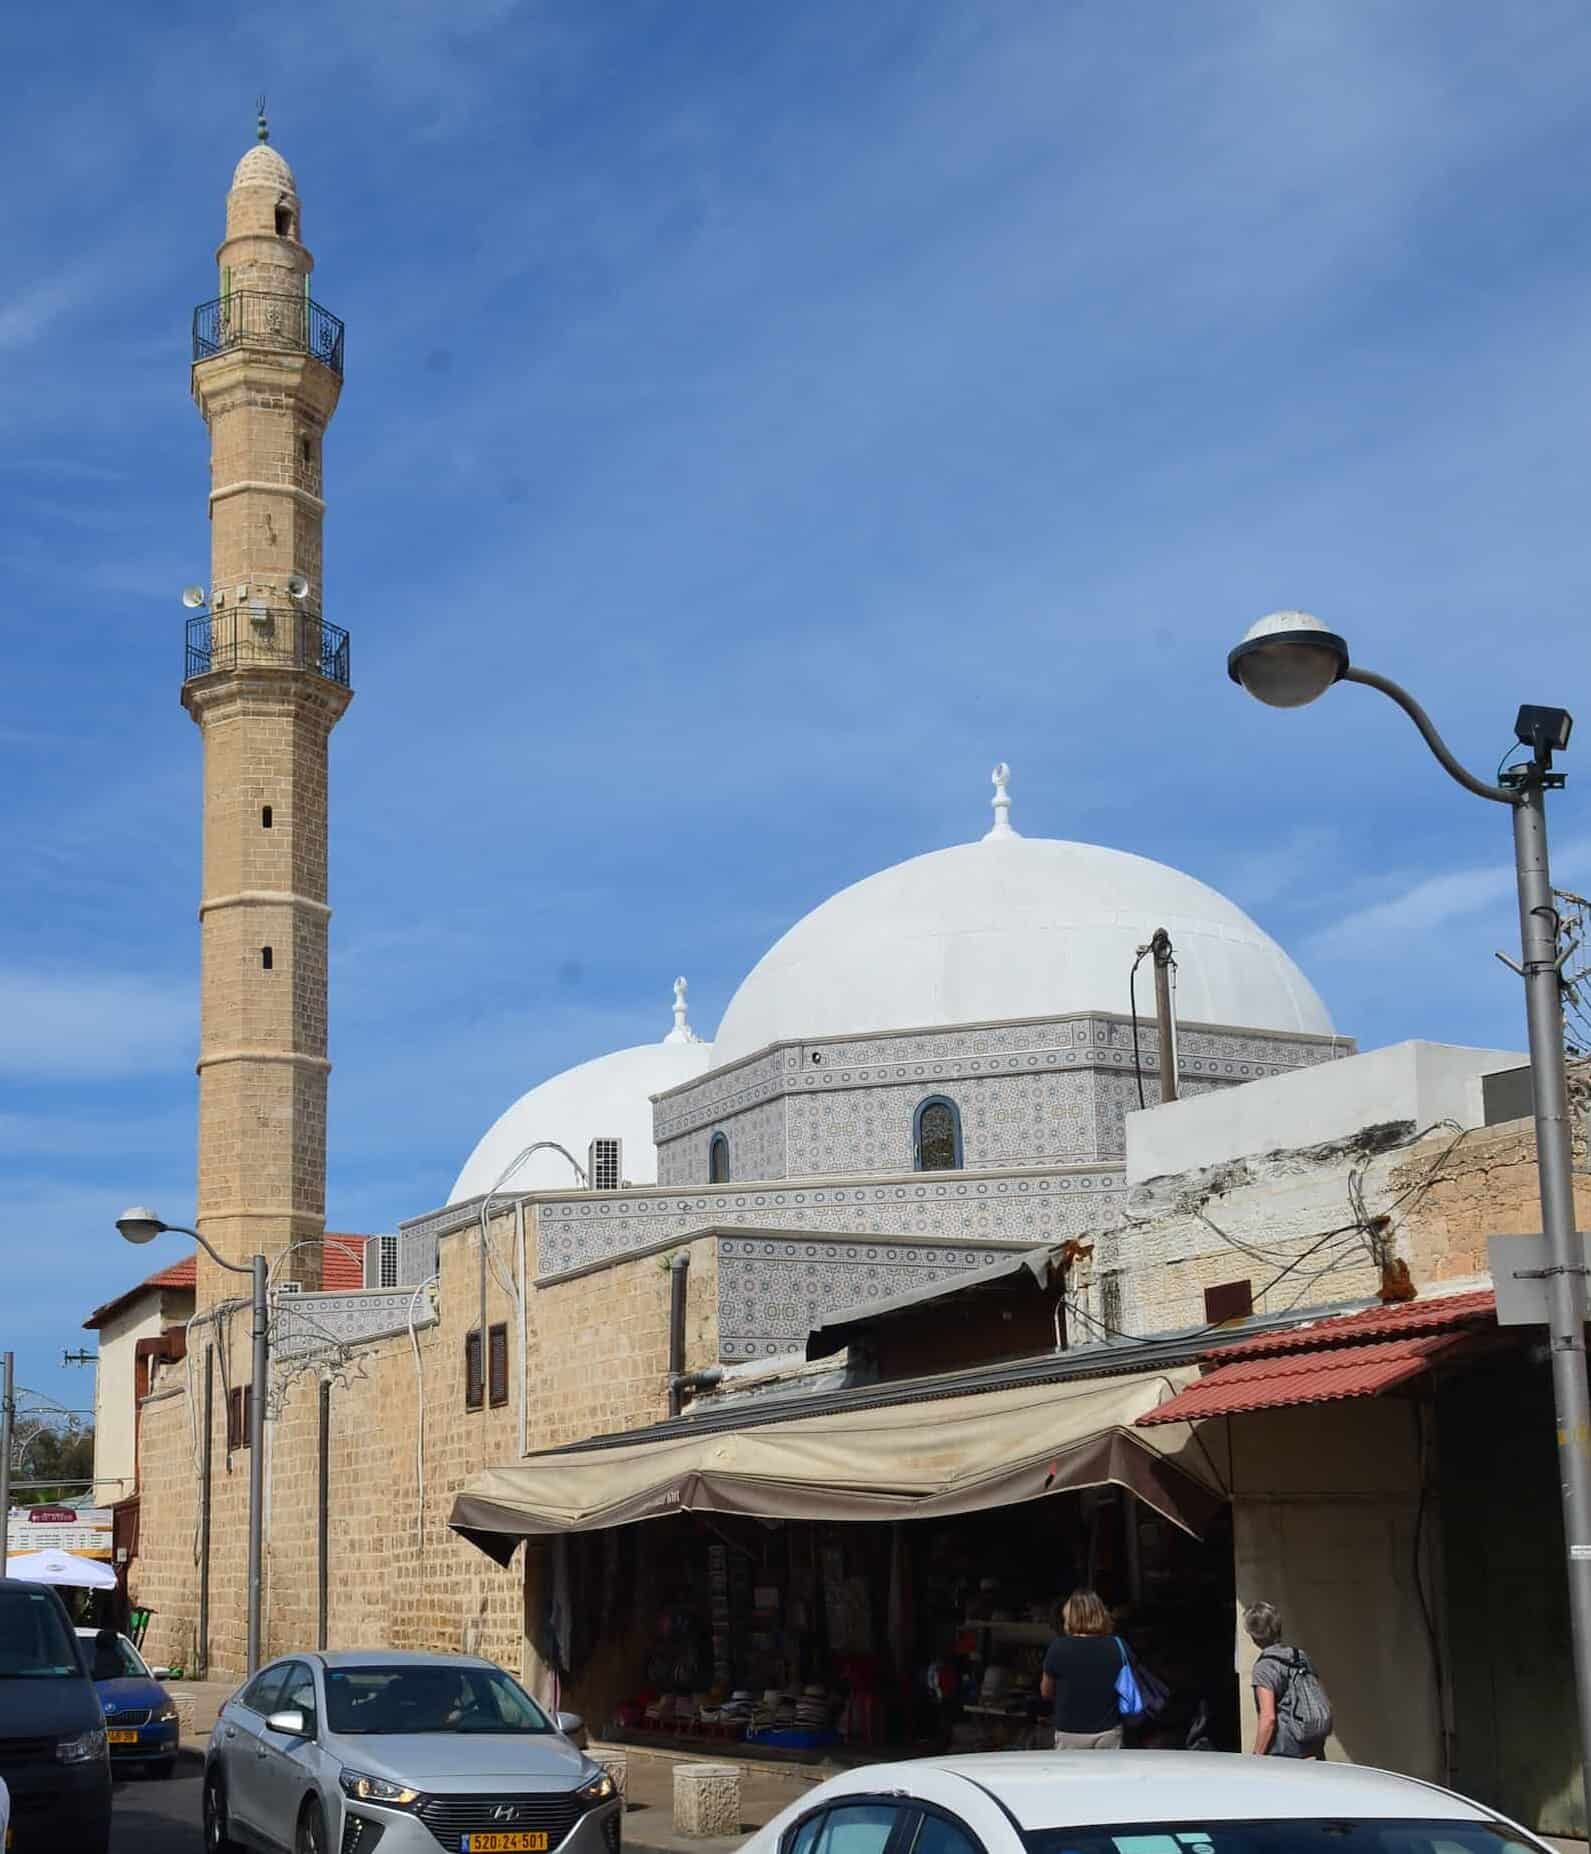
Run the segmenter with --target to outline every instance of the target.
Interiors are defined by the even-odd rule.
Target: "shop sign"
[[[70,1507],[62,1505],[43,1505],[27,1508],[12,1508],[7,1525],[7,1556],[54,1548],[79,1557],[108,1562],[113,1558],[113,1513],[109,1507]]]

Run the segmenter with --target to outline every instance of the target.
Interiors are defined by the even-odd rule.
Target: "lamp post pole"
[[[269,1346],[268,1264],[265,1255],[256,1253],[246,1265],[228,1261],[195,1229],[168,1224],[146,1208],[136,1206],[117,1220],[117,1228],[126,1240],[140,1245],[165,1232],[191,1236],[218,1266],[230,1272],[251,1276],[252,1380],[249,1399],[249,1442],[250,1452],[247,1572],[247,1675],[252,1676],[260,1665],[263,1565],[264,1460],[264,1418],[268,1394]],[[201,1644],[208,1667],[208,1643]]]
[[[1229,676],[1269,706],[1294,707],[1313,701],[1336,681],[1358,682],[1389,696],[1409,715],[1444,770],[1472,794],[1511,808],[1522,952],[1518,971],[1524,981],[1542,1224],[1548,1263],[1545,1282],[1574,1670],[1587,1820],[1591,1820],[1591,1395],[1586,1352],[1587,1274],[1584,1247],[1576,1226],[1556,909],[1548,859],[1544,795],[1564,782],[1552,769],[1552,754],[1567,746],[1573,721],[1565,710],[1522,706],[1516,722],[1516,738],[1532,755],[1491,784],[1472,775],[1452,754],[1417,700],[1391,680],[1351,666],[1346,642],[1305,612],[1284,612],[1259,620],[1228,658]]]
[[[11,1487],[11,1461],[15,1429],[14,1354],[8,1350],[0,1363],[0,1577],[5,1577],[7,1568],[9,1522]]]

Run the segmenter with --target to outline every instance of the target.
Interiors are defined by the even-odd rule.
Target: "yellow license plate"
[[[107,1732],[108,1743],[112,1745],[136,1745],[140,1739],[137,1730],[127,1729],[118,1730],[113,1729]]]
[[[509,1831],[484,1831],[463,1835],[462,1840],[462,1854],[544,1854],[549,1846],[549,1835],[545,1832]]]

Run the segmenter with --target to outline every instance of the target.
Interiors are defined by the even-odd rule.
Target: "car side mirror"
[[[311,1736],[305,1714],[297,1708],[275,1712],[266,1719],[267,1729],[284,1735],[302,1738]]]
[[[157,1681],[164,1681],[172,1678],[172,1668],[165,1666],[159,1666],[151,1669],[151,1678]]]
[[[571,1737],[584,1729],[584,1721],[582,1716],[571,1712],[560,1711],[555,1714],[555,1724],[561,1734]]]

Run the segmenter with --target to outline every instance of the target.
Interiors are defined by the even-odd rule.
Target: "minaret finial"
[[[991,829],[985,833],[984,841],[1019,837],[1010,824],[1011,799],[1009,794],[1010,768],[1003,760],[994,767],[991,776],[995,794],[991,804],[994,814],[994,823]]]
[[[674,1028],[663,1040],[667,1043],[697,1044],[702,1040],[688,1025],[686,996],[688,988],[686,979],[682,975],[674,981],[674,1002],[673,1006]]]
[[[266,109],[267,99],[265,93],[261,93],[257,98],[257,115],[256,128],[257,140],[261,143],[269,143],[269,130]]]

